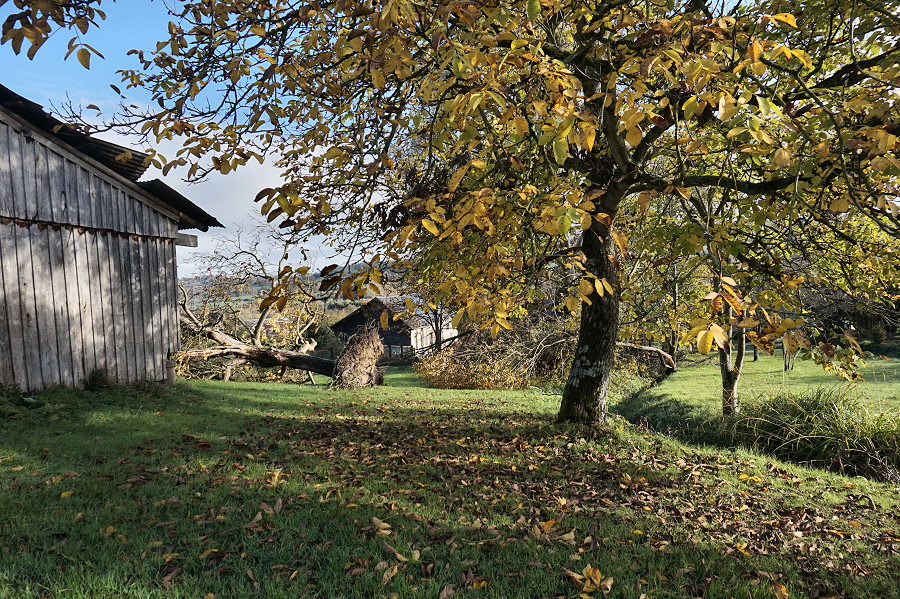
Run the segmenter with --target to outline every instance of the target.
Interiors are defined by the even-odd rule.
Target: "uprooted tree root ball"
[[[345,389],[376,386],[383,384],[383,369],[378,367],[377,363],[383,354],[383,343],[375,326],[366,326],[349,339],[345,348],[336,361],[331,387]]]

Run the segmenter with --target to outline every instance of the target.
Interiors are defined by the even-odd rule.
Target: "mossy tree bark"
[[[610,375],[615,362],[615,350],[619,324],[619,292],[616,282],[616,268],[613,260],[615,244],[607,226],[595,220],[590,229],[585,231],[582,248],[586,258],[586,270],[601,279],[605,278],[614,288],[614,293],[605,292],[601,298],[595,291],[589,297],[591,304],[582,304],[579,334],[574,357],[562,398],[558,420],[588,424],[598,424],[607,421],[607,393]]]

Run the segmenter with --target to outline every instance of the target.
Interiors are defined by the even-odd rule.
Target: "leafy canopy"
[[[612,236],[620,257],[629,251],[627,235],[615,223],[643,218],[655,202],[675,203],[675,233],[666,240],[672,255],[707,254],[736,271],[762,268],[779,277],[785,261],[766,249],[782,243],[769,233],[814,224],[843,246],[863,253],[881,283],[896,279],[894,240],[900,228],[896,183],[899,174],[896,87],[900,73],[897,3],[866,0],[768,1],[752,7],[686,2],[549,0],[371,1],[338,0],[326,2],[206,0],[182,3],[166,39],[151,51],[135,51],[141,67],[121,73],[126,84],[150,89],[158,106],[146,113],[127,112],[119,123],[133,126],[154,140],[180,138],[184,145],[174,158],[153,157],[164,170],[183,165],[194,179],[215,170],[226,173],[275,150],[285,175],[283,185],[260,193],[261,213],[301,232],[326,235],[350,262],[365,257],[371,270],[328,279],[347,298],[379,283],[384,264],[416,263],[423,277],[440,281],[440,293],[455,300],[473,320],[505,328],[509,312],[535,290],[534,279],[553,261],[581,270],[566,304],[571,308],[618,291],[616,277],[601,276],[584,267],[585,235]],[[7,18],[3,37],[17,52],[24,40],[36,47],[53,26],[88,26],[94,2],[14,2],[29,15]]]

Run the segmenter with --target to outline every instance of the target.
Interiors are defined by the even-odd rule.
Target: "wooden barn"
[[[457,335],[457,330],[451,327],[450,318],[435,311],[427,311],[419,307],[423,302],[419,298],[400,296],[376,296],[363,306],[331,326],[332,330],[345,341],[362,327],[370,323],[378,327],[380,335],[383,341],[385,354],[390,355],[411,352],[420,353],[434,346],[437,340],[437,333],[440,332],[441,340],[447,340]],[[385,309],[389,313],[389,325],[387,330],[380,326],[381,314]],[[410,299],[416,309],[413,314],[408,314],[406,299]]]
[[[221,225],[211,216],[160,181],[138,182],[145,170],[144,155],[82,134],[45,113],[40,106],[0,86],[0,383],[15,383],[28,392],[54,385],[78,386],[93,370],[103,369],[121,382],[164,379],[167,354],[179,350],[179,324],[177,306],[176,245],[196,245],[196,237],[179,233],[183,229],[207,230]]]

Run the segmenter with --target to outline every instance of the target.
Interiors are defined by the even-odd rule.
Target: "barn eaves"
[[[15,93],[0,84],[0,105],[16,115],[30,126],[84,156],[93,160],[134,185],[146,195],[179,214],[178,230],[197,229],[205,232],[212,227],[224,227],[217,219],[160,180],[139,181],[147,169],[144,163],[147,154],[84,134],[71,125],[63,122],[45,112],[42,106]],[[129,151],[131,158],[116,159]]]

